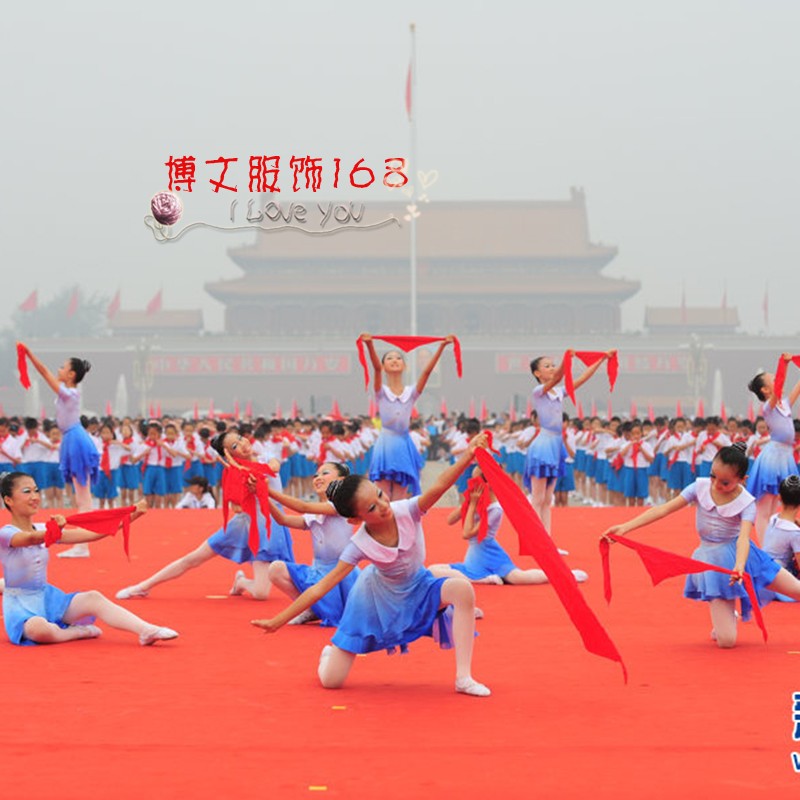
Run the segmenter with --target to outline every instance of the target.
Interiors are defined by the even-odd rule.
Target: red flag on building
[[[210,419],[214,419],[215,417],[214,401],[212,397],[209,402],[208,417]]]
[[[680,401],[679,399],[676,403],[676,417],[683,417],[683,415],[682,406]]]
[[[162,290],[159,290],[154,296],[148,303],[146,307],[146,312],[148,315],[156,313],[162,311]]]
[[[342,420],[343,418],[340,411],[338,401],[334,398],[329,416],[334,420]]]
[[[66,313],[66,316],[69,318],[73,317],[77,312],[79,304],[79,293],[77,288],[75,288],[72,293],[69,302]]]
[[[19,306],[19,310],[27,312],[38,310],[38,290],[34,290]]]
[[[121,302],[121,297],[119,289],[110,302],[107,308],[106,313],[107,319],[110,320],[114,318],[120,310]]]
[[[106,401],[105,409],[105,413],[107,417],[112,417],[113,413],[112,405],[110,401]]]

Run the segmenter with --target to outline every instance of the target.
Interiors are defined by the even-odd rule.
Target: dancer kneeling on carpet
[[[40,507],[40,493],[33,478],[23,472],[3,473],[0,479],[0,489],[5,507],[11,514],[11,523],[0,528],[0,555],[6,582],[3,598],[3,614],[6,631],[11,642],[18,645],[51,644],[100,636],[102,631],[92,623],[97,618],[116,628],[138,634],[141,645],[151,645],[160,640],[175,639],[179,634],[168,628],[151,624],[112,602],[96,591],[66,593],[47,583],[47,568],[49,552],[45,545],[45,526],[32,521]],[[63,530],[66,521],[62,515],[52,517],[63,531],[60,542],[66,544],[84,543],[101,539],[104,535],[77,528]],[[147,506],[142,503],[131,516],[132,520],[144,514]]]
[[[336,565],[341,554],[353,535],[353,528],[347,519],[338,515],[335,508],[326,498],[327,487],[334,481],[348,476],[351,472],[346,465],[337,463],[323,463],[313,476],[313,486],[323,505],[294,501],[307,512],[301,516],[287,515],[271,498],[270,508],[273,519],[279,524],[293,529],[308,530],[312,535],[313,562],[311,566],[291,562],[273,561],[269,567],[269,580],[293,600],[328,574]],[[360,572],[357,568],[323,597],[288,624],[301,624],[319,620],[323,626],[336,626],[340,621],[348,595]],[[294,498],[286,497],[290,503]]]
[[[357,654],[405,646],[422,636],[437,633],[442,647],[451,646],[450,635],[446,623],[452,605],[452,643],[455,647],[456,665],[456,691],[475,696],[489,696],[490,689],[471,678],[471,665],[474,640],[474,589],[464,577],[436,578],[424,567],[425,547],[421,518],[441,497],[467,467],[478,447],[486,447],[487,437],[480,434],[470,442],[469,448],[454,465],[443,471],[427,491],[413,498],[391,502],[378,486],[362,476],[351,476],[329,484],[328,496],[339,514],[362,525],[342,553],[337,566],[316,584],[305,591],[286,609],[270,620],[253,620],[253,624],[269,632],[274,632],[309,607],[349,575],[361,559],[373,562],[363,570],[351,592],[332,644],[322,649],[318,672],[324,688],[340,688],[345,682]]]
[[[751,576],[757,593],[763,596],[765,589],[800,600],[800,581],[749,540],[756,516],[756,500],[742,485],[746,478],[748,464],[743,442],[721,448],[712,463],[710,477],[698,479],[684,489],[679,496],[662,505],[653,507],[626,523],[609,528],[603,535],[622,535],[660,519],[690,504],[697,504],[696,527],[701,541],[691,558],[734,571],[732,576],[713,571],[691,574],[686,577],[684,597],[709,602],[713,628],[712,637],[721,648],[729,648],[735,646],[737,635],[736,599],[741,601],[743,618],[748,619],[752,609],[742,582],[742,575],[745,571]]]
[[[517,568],[496,538],[503,516],[503,511],[494,493],[486,483],[480,468],[475,467],[468,489],[469,495],[461,510],[464,515],[463,528],[463,538],[469,541],[467,552],[463,563],[430,565],[429,569],[436,577],[457,577],[463,575],[475,583],[500,585],[506,584],[545,584],[549,581],[544,571],[536,568],[524,570]],[[585,582],[588,578],[587,572],[577,569],[571,571],[577,582]],[[479,535],[481,526],[485,526],[485,534],[482,539]]]
[[[240,595],[246,590],[254,600],[267,600],[271,587],[268,572],[270,563],[277,560],[294,562],[290,533],[283,525],[273,525],[269,538],[266,531],[266,520],[256,504],[256,513],[259,537],[258,552],[253,554],[249,546],[250,516],[239,510],[228,522],[227,527],[219,530],[194,550],[166,566],[145,580],[122,589],[116,595],[117,599],[127,599],[147,596],[152,588],[161,583],[175,579],[219,555],[237,564],[252,563],[254,576],[250,580],[241,569],[237,571],[229,594]],[[211,447],[224,458],[228,456],[247,460],[252,458],[252,444],[234,429],[218,435],[212,440]],[[278,462],[273,462],[275,467],[279,466]]]

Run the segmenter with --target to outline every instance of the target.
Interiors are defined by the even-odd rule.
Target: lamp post
[[[140,397],[140,415],[144,418],[148,413],[148,394],[152,388],[154,381],[154,376],[152,364],[150,361],[150,355],[152,347],[148,339],[142,338],[136,345],[135,350],[133,368],[133,383],[135,388],[139,391]]]

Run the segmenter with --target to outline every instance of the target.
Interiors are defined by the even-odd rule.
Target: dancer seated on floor
[[[342,553],[337,566],[316,584],[303,592],[290,606],[270,620],[253,620],[253,624],[269,632],[274,632],[316,602],[351,573],[362,559],[373,562],[363,570],[350,593],[337,632],[321,653],[318,674],[324,688],[340,688],[345,682],[357,653],[402,647],[424,635],[433,635],[435,625],[443,646],[449,646],[451,638],[441,615],[452,605],[452,642],[455,646],[456,666],[456,691],[475,696],[489,696],[490,690],[472,678],[471,666],[474,637],[474,589],[464,577],[436,578],[424,566],[425,546],[421,518],[441,497],[470,463],[476,448],[486,446],[487,436],[481,435],[472,440],[469,448],[454,465],[443,471],[427,491],[413,498],[391,502],[378,486],[362,476],[350,476],[330,484],[326,493],[340,515],[361,526]]]
[[[790,475],[782,481],[779,487],[779,494],[782,506],[781,511],[770,518],[763,540],[763,550],[771,557],[793,575],[800,575],[800,527],[797,523],[797,516],[800,509],[800,475]],[[784,595],[767,592],[758,597],[762,604],[775,600],[794,602],[794,600]]]
[[[230,592],[233,596],[247,592],[253,599],[262,600],[268,598],[271,587],[268,572],[270,563],[279,560],[286,562],[294,562],[291,538],[286,528],[281,525],[273,525],[268,539],[266,529],[266,520],[256,504],[259,539],[259,551],[254,555],[249,546],[250,517],[239,510],[228,522],[227,528],[222,528],[194,550],[166,566],[151,576],[140,582],[122,589],[116,594],[117,599],[127,599],[146,596],[158,584],[175,579],[219,555],[237,564],[252,563],[254,575],[252,579],[247,578],[242,570],[237,571]],[[223,457],[230,456],[249,460],[252,456],[252,444],[236,430],[231,430],[215,437],[212,441],[212,448]],[[276,468],[280,465],[275,461],[270,466]]]
[[[476,478],[480,481],[472,483],[472,490],[466,505],[466,512],[463,525],[463,537],[469,541],[467,552],[463,563],[437,564],[428,567],[436,577],[454,577],[464,575],[475,583],[500,585],[507,584],[544,584],[549,582],[544,571],[536,568],[524,570],[517,568],[506,552],[495,539],[503,518],[503,511],[494,493],[484,480],[480,468],[476,467],[472,472],[473,482]],[[489,503],[486,507],[487,527],[485,538],[478,540],[482,517],[477,508],[484,492],[488,492]],[[586,572],[576,569],[571,571],[578,582],[584,582],[589,578]]]
[[[11,514],[11,522],[0,529],[0,555],[6,582],[3,598],[3,615],[6,632],[11,642],[18,645],[51,644],[101,636],[102,630],[92,623],[97,618],[116,628],[137,634],[141,645],[151,645],[158,641],[177,638],[178,632],[148,622],[117,605],[95,590],[66,593],[46,582],[49,551],[45,544],[45,525],[34,523],[33,519],[40,508],[40,492],[33,478],[21,472],[11,472],[0,475],[0,490],[5,507]],[[63,544],[87,543],[101,539],[105,536],[79,528],[65,529],[65,517],[56,514],[53,518],[63,531],[59,542]],[[146,504],[142,503],[131,516],[131,521],[146,512]]]
[[[740,442],[720,449],[712,464],[710,478],[700,478],[682,490],[679,496],[662,505],[653,507],[629,521],[606,530],[603,537],[613,534],[622,535],[669,515],[690,504],[697,504],[696,528],[702,542],[691,558],[734,571],[732,576],[714,571],[691,574],[686,577],[684,597],[709,602],[712,624],[712,637],[722,649],[735,646],[737,635],[736,599],[741,601],[743,618],[748,619],[752,609],[741,581],[744,571],[751,575],[757,594],[762,595],[765,589],[800,600],[800,581],[749,540],[756,516],[756,500],[744,487],[748,466],[744,443]]]
[[[341,554],[353,535],[353,527],[347,520],[337,514],[334,507],[326,498],[326,491],[331,481],[349,476],[350,470],[346,465],[337,463],[323,463],[313,476],[313,488],[329,513],[305,513],[301,516],[287,515],[271,498],[270,507],[273,519],[279,524],[289,528],[310,531],[312,537],[313,561],[311,566],[291,562],[273,561],[268,572],[270,581],[293,600],[304,591],[319,581],[335,567]],[[323,626],[336,626],[341,618],[347,597],[360,572],[357,568],[332,590],[287,624],[299,624],[319,620]]]

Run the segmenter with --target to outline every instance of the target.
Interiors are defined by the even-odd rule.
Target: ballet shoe
[[[242,594],[243,590],[239,588],[238,584],[241,579],[245,578],[245,572],[242,570],[237,570],[235,574],[234,581],[229,592],[229,596],[238,596]]]
[[[471,677],[457,679],[455,683],[455,688],[456,692],[478,697],[486,697],[491,695],[491,690]]]
[[[115,596],[118,599],[124,600],[136,597],[143,598],[147,597],[149,593],[146,591],[137,589],[136,586],[129,586],[118,591]]]
[[[58,558],[86,558],[90,557],[90,553],[88,545],[84,543],[80,544],[77,544],[70,548],[57,554]]]
[[[571,571],[577,583],[587,582],[589,576],[585,571],[577,569],[570,570]]]
[[[301,625],[316,621],[319,619],[313,611],[309,608],[302,612],[287,623],[289,625]]]
[[[177,638],[180,635],[175,631],[166,627],[155,627],[139,635],[139,641],[141,646],[149,646],[154,644],[158,641],[164,641]]]

